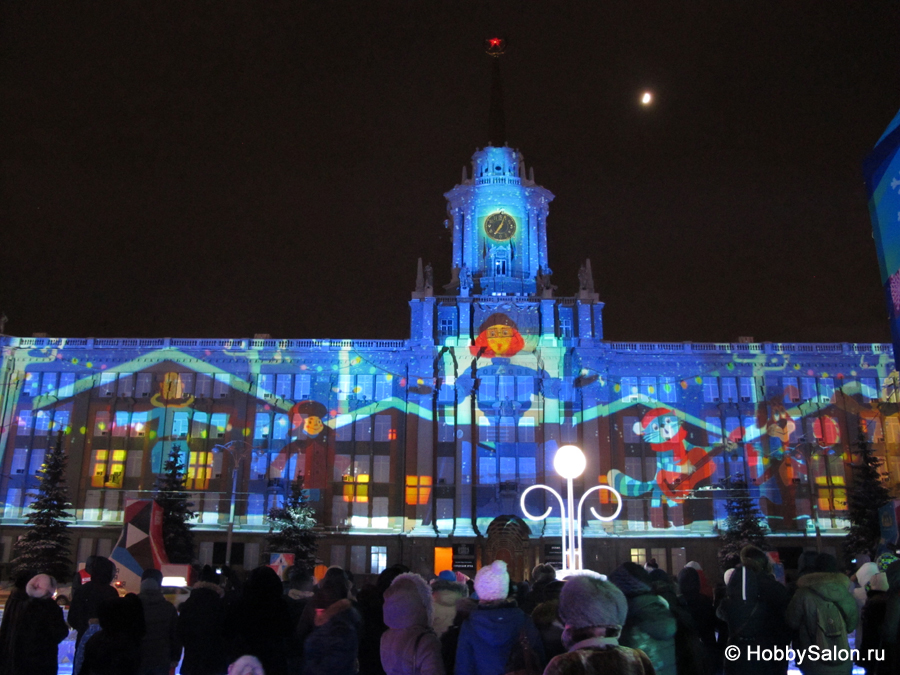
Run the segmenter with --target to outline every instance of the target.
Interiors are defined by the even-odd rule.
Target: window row
[[[17,424],[16,436],[18,445],[27,444],[27,440],[33,435],[36,437],[47,436],[51,431],[56,432],[63,430],[69,425],[71,417],[71,409],[67,407],[53,409],[43,409],[39,410],[23,409],[18,411],[16,420]]]
[[[212,374],[189,372],[172,372],[155,374],[151,372],[129,373],[106,372],[100,374],[97,395],[101,398],[121,397],[130,398],[147,398],[157,394],[165,400],[177,400],[190,397],[219,399],[227,397],[231,390],[232,376],[226,373]],[[161,378],[158,382],[155,375]]]
[[[621,377],[620,386],[622,399],[626,401],[637,401],[641,396],[667,403],[677,403],[679,382],[675,377],[653,377],[649,376],[633,377]]]
[[[22,395],[27,397],[48,396],[53,396],[57,398],[68,398],[74,395],[75,373],[69,372],[43,372],[25,372],[22,388]]]
[[[165,427],[161,430],[156,430],[156,435],[176,439],[207,439],[220,439],[225,437],[227,431],[231,430],[226,413],[207,413],[200,411],[185,409],[169,414],[163,418]],[[130,412],[126,411],[99,411],[95,414],[93,434],[96,437],[108,436],[115,437],[141,438],[145,437],[152,422],[159,422],[161,409],[155,409],[151,411]]]

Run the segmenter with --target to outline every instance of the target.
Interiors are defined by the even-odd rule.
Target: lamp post
[[[240,464],[246,456],[248,451],[252,451],[252,446],[244,441],[238,440],[234,440],[221,445],[216,445],[212,448],[212,452],[219,453],[226,452],[231,456],[233,465],[232,470],[232,485],[230,501],[229,517],[227,526],[226,547],[225,557],[227,566],[231,564],[231,557],[236,501],[236,497],[238,474]],[[240,447],[239,455],[235,448],[236,446]]]
[[[562,526],[562,538],[563,568],[558,575],[562,578],[575,571],[583,569],[582,548],[583,537],[581,512],[586,499],[591,493],[605,489],[615,495],[617,502],[617,508],[613,515],[606,517],[602,516],[591,506],[591,512],[596,519],[606,522],[612,521],[619,516],[622,508],[622,497],[613,487],[606,485],[597,485],[584,492],[575,509],[573,480],[581,475],[586,467],[586,459],[580,448],[572,445],[567,445],[559,448],[554,458],[554,468],[559,475],[567,481],[568,509],[560,493],[547,485],[539,484],[530,486],[521,494],[520,503],[522,511],[529,519],[538,521],[546,519],[552,511],[552,506],[547,508],[546,512],[539,516],[534,516],[527,510],[525,502],[527,496],[532,490],[541,489],[547,490],[557,498],[560,506]]]

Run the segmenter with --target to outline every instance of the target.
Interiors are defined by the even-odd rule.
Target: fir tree
[[[740,550],[747,545],[751,544],[767,551],[769,547],[766,539],[767,527],[755,501],[751,497],[746,480],[741,474],[736,474],[719,482],[719,487],[725,491],[725,507],[727,515],[724,529],[720,534],[720,548],[718,554],[718,560],[723,570],[740,563]]]
[[[843,544],[844,555],[848,563],[859,555],[864,554],[874,558],[881,538],[879,514],[879,508],[891,501],[892,496],[883,479],[887,474],[881,470],[884,461],[877,457],[867,439],[864,431],[860,430],[856,444],[855,460],[851,465],[852,483],[847,493],[849,528]]]
[[[268,513],[269,532],[266,536],[269,553],[294,553],[294,565],[312,572],[316,563],[317,541],[318,536],[313,529],[317,523],[313,509],[309,504],[308,496],[303,488],[303,476],[291,484],[291,491],[283,506],[272,508]]]
[[[190,564],[193,560],[193,536],[189,521],[194,517],[185,487],[186,475],[179,444],[174,444],[163,467],[163,472],[157,479],[155,500],[163,510],[162,527],[162,535],[165,548],[170,563],[179,564]]]
[[[48,450],[44,463],[38,473],[39,485],[35,500],[30,506],[26,521],[28,528],[24,536],[17,541],[12,552],[15,562],[13,570],[14,577],[22,573],[46,573],[61,581],[68,580],[72,567],[67,519],[73,516],[65,510],[71,507],[64,475],[67,460],[62,443],[63,435],[60,431],[54,449]]]

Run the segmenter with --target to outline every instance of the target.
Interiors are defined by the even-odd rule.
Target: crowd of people
[[[900,673],[900,560],[890,552],[860,564],[852,575],[840,571],[833,555],[804,552],[797,578],[785,585],[774,578],[770,557],[752,545],[741,552],[740,564],[725,572],[724,582],[711,588],[700,565],[692,561],[674,577],[650,564],[622,563],[607,576],[585,570],[561,581],[550,565],[535,566],[529,582],[511,582],[505,562],[496,561],[481,568],[473,579],[448,570],[429,581],[400,564],[385,569],[374,583],[358,589],[350,572],[334,566],[317,582],[306,569],[291,569],[286,585],[270,566],[253,569],[245,580],[226,570],[223,576],[204,566],[186,601],[177,610],[163,595],[159,570],[145,570],[139,592],[121,597],[112,584],[115,566],[104,557],[89,560],[90,580],[74,591],[67,619],[54,599],[56,580],[42,573],[18,581],[7,603],[0,628],[0,675],[56,675],[57,645],[74,629],[78,639],[73,675],[169,675],[179,665],[181,675],[560,675],[741,675],[745,673],[785,674],[791,658],[805,675],[850,675],[854,662],[874,675]],[[849,650],[854,630],[856,651]]]

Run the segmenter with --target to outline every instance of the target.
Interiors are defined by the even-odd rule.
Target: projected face
[[[469,348],[473,354],[489,357],[511,357],[520,351],[524,346],[524,341],[514,321],[504,314],[494,313],[483,322],[478,336],[473,347]]]
[[[645,429],[640,422],[635,423],[634,428],[635,433],[644,436],[644,440],[649,443],[662,443],[671,440],[678,434],[680,426],[678,418],[673,415],[661,415],[652,419]]]
[[[291,416],[294,436],[299,440],[312,439],[321,435],[325,428],[324,419],[327,413],[325,407],[321,404],[315,401],[308,400],[297,403],[291,410]]]
[[[303,423],[303,429],[306,434],[310,436],[317,436],[323,430],[324,426],[321,418],[313,415],[306,417]]]

